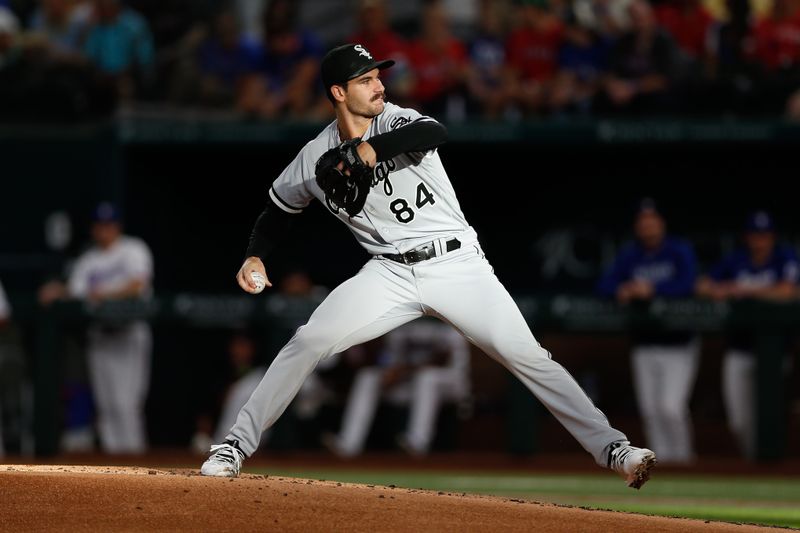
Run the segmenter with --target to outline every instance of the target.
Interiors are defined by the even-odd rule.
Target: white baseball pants
[[[97,412],[97,426],[102,450],[108,453],[143,453],[146,449],[146,434],[144,409],[149,383],[152,339],[149,325],[142,323],[134,323],[110,334],[93,328],[89,335],[88,369]]]
[[[697,374],[700,352],[698,342],[693,342],[686,345],[670,346],[638,346],[632,352],[632,362],[635,391],[648,445],[658,456],[661,462],[684,463],[690,462],[694,459],[693,436],[689,406],[689,402]]]
[[[410,266],[377,257],[372,259],[353,277],[332,291],[276,357],[259,385],[241,411],[227,438],[237,442],[248,457],[256,450],[262,432],[276,421],[298,391],[302,383],[319,361],[354,345],[368,341],[424,314],[436,316],[453,325],[469,340],[506,367],[521,380],[594,458],[598,464],[606,465],[609,444],[628,440],[624,434],[610,426],[604,414],[598,410],[573,378],[535,339],[514,301],[494,274],[491,266],[476,243],[470,243],[457,250],[436,258]]]
[[[723,356],[722,379],[723,398],[729,427],[737,441],[744,456],[751,459],[755,457],[756,439],[756,382],[757,360],[755,354],[739,350],[730,350]]]

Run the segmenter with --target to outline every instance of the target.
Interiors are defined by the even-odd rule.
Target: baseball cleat
[[[631,446],[625,443],[615,443],[609,453],[608,462],[608,466],[623,476],[628,486],[632,488],[639,489],[649,480],[651,469],[656,466],[657,460],[654,452],[645,448],[639,448]]]
[[[211,446],[210,451],[211,455],[203,464],[201,468],[201,474],[206,476],[223,477],[238,477],[244,457],[244,453],[233,445],[224,442],[223,444]]]

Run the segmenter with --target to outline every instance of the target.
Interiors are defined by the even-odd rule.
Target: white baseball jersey
[[[446,237],[456,237],[465,245],[477,242],[477,236],[464,217],[451,184],[436,149],[423,153],[402,154],[388,161],[378,162],[374,170],[373,185],[362,212],[353,217],[329,204],[315,180],[315,167],[318,160],[326,151],[341,144],[337,120],[333,122],[304,147],[295,159],[274,182],[269,192],[271,198],[280,208],[289,213],[300,213],[315,197],[351,229],[360,244],[372,255],[404,253],[434,240]],[[391,131],[420,120],[435,120],[419,113],[387,102],[384,111],[373,120],[362,140],[368,141],[370,137]]]
[[[153,276],[153,266],[152,255],[146,244],[141,239],[125,236],[121,236],[110,248],[104,249],[94,246],[79,257],[74,266],[68,281],[69,292],[73,297],[84,298],[93,290],[105,292],[119,290],[134,280],[143,280],[148,286],[144,294],[150,293],[149,284]]]

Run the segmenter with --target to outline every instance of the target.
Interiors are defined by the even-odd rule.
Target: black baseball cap
[[[330,87],[334,85],[341,85],[376,68],[381,69],[389,68],[395,64],[395,60],[375,60],[370,52],[361,44],[350,43],[332,49],[323,58],[321,66],[321,78],[330,99]]]

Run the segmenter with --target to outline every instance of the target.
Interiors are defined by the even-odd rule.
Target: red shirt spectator
[[[792,10],[792,4],[784,0],[777,0],[774,6],[772,16],[761,21],[757,24],[755,29],[756,57],[769,71],[800,64],[800,10]]]
[[[656,8],[656,16],[659,23],[673,38],[683,51],[693,57],[698,58],[704,55],[707,50],[707,37],[714,21],[713,16],[695,0],[678,0],[676,1],[662,4]]]
[[[424,105],[445,97],[465,83],[468,62],[466,46],[451,35],[446,14],[440,2],[431,2],[423,9],[422,32],[420,37],[409,45],[407,55],[415,80],[411,98]]]
[[[467,55],[465,46],[455,38],[450,38],[446,44],[440,49],[435,51],[430,50],[423,41],[418,41],[411,44],[408,51],[409,60],[416,79],[415,87],[412,94],[414,99],[423,103],[428,102],[446,93],[457,86],[462,80],[461,74],[467,62]]]
[[[553,78],[558,66],[558,54],[563,38],[564,28],[559,20],[544,14],[542,20],[535,25],[527,25],[514,31],[509,37],[506,44],[508,64],[516,70],[522,80],[543,81]]]

